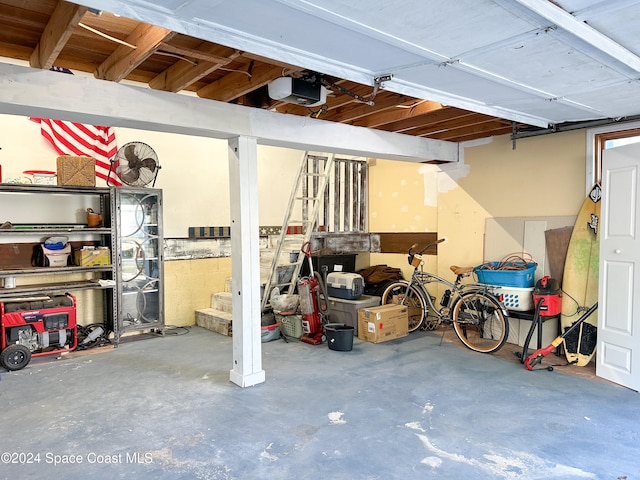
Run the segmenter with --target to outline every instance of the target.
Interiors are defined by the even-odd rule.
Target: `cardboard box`
[[[408,308],[403,305],[387,304],[382,306],[363,308],[358,311],[358,338],[362,340],[374,343],[378,343],[403,337],[408,335]]]
[[[57,159],[57,181],[58,185],[71,186],[91,186],[95,187],[96,183],[95,170],[95,159],[91,157],[77,156],[59,156]]]
[[[110,265],[110,249],[105,247],[106,248],[86,249],[81,249],[74,252],[74,258],[76,266],[89,266]]]

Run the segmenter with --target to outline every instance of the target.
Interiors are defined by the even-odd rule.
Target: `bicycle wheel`
[[[406,282],[398,281],[387,286],[381,298],[381,304],[401,304],[408,307],[408,332],[416,331],[422,324],[427,312],[427,305],[421,293],[415,287],[411,286]]]
[[[508,321],[503,312],[498,301],[493,297],[482,292],[470,292],[462,295],[453,306],[452,316],[454,331],[461,342],[471,350],[482,353],[493,353],[502,347],[508,336]]]

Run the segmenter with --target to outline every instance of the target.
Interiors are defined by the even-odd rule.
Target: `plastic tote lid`
[[[55,237],[50,237],[46,239],[44,243],[46,248],[50,250],[59,250],[63,249],[66,245],[68,241],[68,237],[64,236],[53,236]]]

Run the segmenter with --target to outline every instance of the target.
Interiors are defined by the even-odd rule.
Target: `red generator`
[[[49,355],[74,350],[77,345],[76,298],[68,293],[61,295],[7,299],[0,302],[0,365],[10,371],[20,370],[28,364],[33,356]]]

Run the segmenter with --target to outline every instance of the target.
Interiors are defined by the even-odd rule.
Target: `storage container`
[[[62,155],[57,158],[57,181],[58,185],[69,186],[96,186],[95,167],[95,159],[91,157]]]
[[[45,185],[56,185],[56,172],[51,171],[39,170],[28,170],[23,172],[26,175],[32,176],[32,181],[34,184]]]
[[[280,331],[279,324],[272,324],[274,325],[262,326],[261,329],[261,343],[266,343],[280,338]]]
[[[490,286],[490,291],[501,298],[503,303],[508,310],[519,311],[528,311],[533,310],[534,306],[533,301],[533,294],[534,288],[532,287],[521,288],[517,287],[508,287],[496,285]]]
[[[332,323],[325,325],[324,329],[327,341],[328,348],[337,351],[351,351],[353,347],[354,331],[354,327],[349,325],[341,324]]]
[[[280,338],[280,328],[278,323],[273,312],[263,313],[261,320],[261,342],[264,343],[275,340]]]
[[[67,243],[63,248],[59,249],[53,249],[47,248],[46,243],[41,245],[42,255],[42,262],[41,266],[48,267],[64,267],[68,265],[71,258],[72,251],[71,244]]]
[[[378,306],[381,302],[381,298],[377,296],[362,295],[358,300],[351,300],[332,297],[328,297],[329,314],[330,322],[345,324],[354,327],[356,337],[358,333],[358,310],[364,308]]]
[[[298,339],[302,336],[303,332],[302,316],[298,314],[283,315],[275,311],[275,317],[280,326],[280,330],[287,338],[291,338]]]
[[[534,278],[537,265],[534,261],[526,264],[523,262],[488,262],[474,268],[474,272],[478,278],[478,282],[485,284],[523,288],[534,286]],[[494,269],[501,266],[507,267],[509,269]]]

